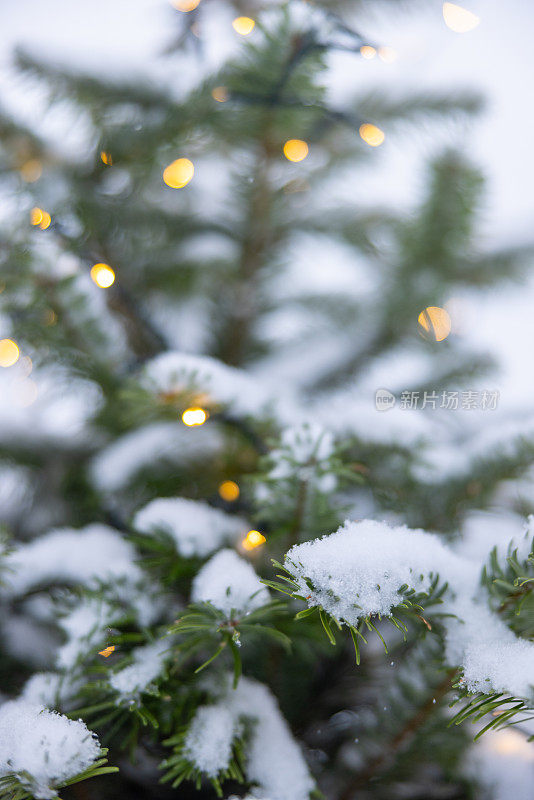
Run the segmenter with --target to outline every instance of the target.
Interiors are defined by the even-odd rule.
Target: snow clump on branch
[[[244,722],[252,723],[245,771],[247,780],[258,786],[262,797],[267,796],[273,800],[308,800],[314,784],[302,754],[279,710],[278,704],[267,687],[251,679],[241,678],[237,688],[233,690],[229,679],[224,693],[217,698],[214,705],[201,707],[197,710],[185,739],[183,755],[201,771],[212,778],[229,765],[233,741],[242,733]]]
[[[523,697],[531,695],[534,670],[534,643],[518,638],[487,605],[485,595],[480,586],[480,563],[457,554],[436,536],[420,530],[410,530],[405,527],[390,527],[385,523],[367,520],[360,522],[347,522],[334,534],[295,546],[286,554],[285,565],[299,584],[299,593],[307,599],[309,607],[320,606],[340,622],[356,626],[362,618],[374,615],[388,616],[403,599],[401,587],[427,592],[435,576],[449,585],[440,610],[449,615],[444,617],[447,661],[453,666],[461,666],[466,687],[472,692],[507,691]]]
[[[100,745],[95,736],[81,720],[75,721],[38,705],[34,705],[22,700],[13,700],[0,706],[0,778],[16,776],[24,787],[40,800],[50,800],[57,797],[56,787],[90,767],[100,754]]]

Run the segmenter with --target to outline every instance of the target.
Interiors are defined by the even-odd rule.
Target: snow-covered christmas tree
[[[84,74],[19,51],[16,56],[17,83],[36,98],[32,122],[0,114],[1,191],[7,205],[0,224],[0,516],[3,526],[0,557],[0,799],[15,800],[245,797],[249,800],[473,798],[479,790],[464,757],[475,734],[513,724],[526,741],[534,670],[534,522],[509,486],[527,474],[534,456],[534,435],[526,422],[502,421],[487,355],[468,351],[446,306],[454,292],[495,284],[519,273],[529,254],[520,248],[488,252],[479,241],[479,206],[484,184],[475,164],[450,146],[425,165],[426,188],[418,206],[402,212],[369,206],[358,189],[360,169],[372,169],[387,140],[423,121],[430,140],[440,120],[464,126],[481,105],[473,93],[398,96],[365,89],[365,64],[370,57],[392,62],[392,48],[359,31],[366,18],[359,3],[173,1],[165,60],[171,78],[157,82]],[[341,51],[353,59],[352,99],[341,107],[333,101],[328,82],[330,58]],[[233,37],[232,52],[214,67],[210,49],[218,37]],[[64,148],[57,121],[77,129],[77,148]],[[484,513],[497,496],[508,512],[501,520]]]

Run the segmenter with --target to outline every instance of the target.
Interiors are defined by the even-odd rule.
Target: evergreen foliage
[[[359,89],[342,109],[333,105],[327,86],[328,58],[335,51],[350,52],[356,65],[368,40],[359,33],[360,3],[251,3],[255,32],[214,75],[205,67],[195,26],[212,10],[207,0],[180,16],[181,26],[164,56],[178,68],[195,70],[190,88],[85,74],[19,50],[14,61],[19,76],[53,108],[84,125],[83,145],[75,157],[41,131],[0,113],[0,186],[10,205],[0,227],[0,330],[21,349],[18,361],[2,372],[0,471],[21,494],[1,511],[8,546],[0,538],[1,700],[17,696],[86,723],[106,746],[100,759],[43,795],[4,764],[0,734],[0,800],[99,798],[239,797],[300,800],[315,796],[334,798],[472,798],[476,788],[462,761],[472,734],[463,721],[476,722],[475,734],[528,720],[533,700],[501,689],[473,693],[465,684],[460,663],[447,663],[443,602],[451,593],[436,563],[426,588],[404,583],[388,613],[363,613],[356,624],[308,601],[287,550],[333,531],[348,517],[399,520],[453,540],[469,511],[490,506],[503,482],[523,477],[532,465],[534,440],[521,434],[481,449],[472,434],[420,410],[420,423],[403,411],[397,426],[384,431],[365,407],[369,384],[399,358],[407,383],[389,386],[398,399],[403,389],[440,392],[478,386],[494,364],[486,354],[469,352],[458,336],[439,339],[416,324],[424,309],[442,306],[456,289],[482,289],[520,276],[532,253],[527,247],[485,251],[478,236],[484,184],[479,169],[457,150],[436,153],[426,166],[426,189],[416,209],[368,208],[355,190],[350,203],[334,188],[377,156],[357,131],[367,123],[385,130],[388,138],[425,120],[429,137],[441,120],[471,119],[483,104],[471,91],[400,97]],[[533,545],[517,540],[475,563],[486,604],[521,641],[533,642]],[[348,259],[354,268],[350,289],[303,276],[294,264],[312,247],[333,259]],[[191,159],[196,173],[180,190],[162,181],[163,170],[179,158]],[[205,571],[226,547],[240,554],[205,596]],[[441,447],[457,448],[464,437],[463,459],[450,471],[435,465]],[[221,729],[207,727],[202,753],[190,734],[206,708]],[[309,144],[308,158],[294,164],[284,157],[284,144],[295,137]],[[116,280],[100,287],[91,269],[108,264]],[[186,504],[150,506],[154,500],[184,498]],[[91,777],[83,796],[67,787]],[[187,411],[205,416],[189,426]],[[227,7],[245,14],[238,0]]]

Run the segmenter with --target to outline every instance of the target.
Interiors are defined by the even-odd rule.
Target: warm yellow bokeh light
[[[171,0],[173,7],[182,12],[188,12],[192,11],[197,8],[200,3],[200,0]]]
[[[267,540],[259,531],[255,530],[250,530],[245,537],[242,542],[242,547],[246,550],[251,550],[263,544]]]
[[[104,263],[97,263],[91,268],[90,275],[95,284],[100,288],[108,288],[115,282],[115,273],[111,267]]]
[[[452,325],[450,316],[444,308],[438,307],[427,307],[418,315],[418,323],[420,327],[420,332],[426,337],[439,342],[445,340],[450,333]]]
[[[228,98],[228,92],[226,87],[222,86],[218,86],[213,88],[211,94],[214,100],[221,103],[226,102]]]
[[[42,167],[41,162],[36,159],[31,159],[24,164],[20,169],[20,174],[25,182],[32,183],[36,181],[41,177],[42,171]]]
[[[286,141],[283,147],[284,156],[291,162],[299,162],[305,159],[309,151],[308,145],[305,141],[298,139],[291,139]]]
[[[519,760],[532,762],[534,759],[534,754],[528,739],[523,734],[518,731],[510,729],[494,731],[488,736],[486,743],[487,749],[501,756],[513,757]],[[502,714],[511,709],[509,707],[498,713]],[[497,716],[496,711],[492,715]]]
[[[236,482],[229,480],[223,482],[219,485],[218,492],[221,498],[227,502],[232,502],[238,499],[240,492],[239,486]]]
[[[364,45],[360,47],[360,53],[363,58],[368,60],[372,59],[376,56],[377,50],[372,46],[368,45]]]
[[[113,163],[112,157],[110,153],[104,150],[100,152],[100,157],[102,162],[106,165],[111,166]]]
[[[456,4],[449,2],[443,2],[443,17],[446,24],[451,30],[457,33],[465,33],[470,31],[477,27],[480,22],[480,18],[470,11]]]
[[[359,129],[359,133],[362,139],[369,145],[373,147],[377,147],[383,143],[385,139],[385,134],[381,129],[374,125],[369,123],[363,123]]]
[[[397,51],[390,47],[385,46],[378,48],[378,54],[381,60],[386,63],[393,63],[397,58]]]
[[[37,207],[33,207],[30,213],[30,221],[33,226],[41,225],[40,224],[43,218],[43,210]]]
[[[166,167],[163,173],[163,179],[165,184],[172,188],[183,188],[190,182],[194,174],[194,165],[188,158],[181,158],[176,160]]]
[[[203,409],[199,407],[192,407],[185,410],[182,415],[182,420],[185,425],[190,426],[195,426],[202,425],[206,421],[208,417],[207,412]]]
[[[107,647],[103,650],[101,652],[100,650],[98,654],[106,658],[110,656],[114,651],[116,649],[114,645],[112,645]]]
[[[0,342],[0,367],[6,368],[15,364],[19,358],[20,352],[18,345],[12,339],[2,339]]]
[[[30,221],[33,226],[37,226],[44,230],[50,226],[51,222],[51,217],[49,213],[35,206],[30,213]]]
[[[239,34],[245,36],[251,33],[255,26],[255,22],[252,18],[244,16],[234,18],[232,25],[233,29]]]

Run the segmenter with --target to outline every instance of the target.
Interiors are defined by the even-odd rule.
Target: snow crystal
[[[110,676],[109,681],[112,688],[119,693],[122,699],[134,699],[142,692],[147,690],[151,683],[161,675],[165,659],[169,649],[169,641],[160,641],[136,649],[133,653],[133,662]]]
[[[255,413],[264,406],[268,397],[261,389],[256,381],[252,381],[246,373],[238,369],[228,366],[213,358],[174,351],[162,354],[151,360],[145,368],[143,377],[146,385],[151,389],[160,393],[189,392],[195,391],[207,396],[208,405],[230,405],[233,412],[246,414]]]
[[[54,787],[84,771],[96,760],[100,752],[100,745],[95,736],[82,721],[75,721],[23,700],[14,700],[0,706],[0,777],[28,773],[30,778],[21,778],[28,790],[37,797],[46,800],[56,797]]]
[[[139,471],[161,461],[190,464],[209,457],[221,450],[222,442],[220,434],[213,426],[205,426],[190,428],[181,423],[154,423],[125,434],[100,451],[93,461],[91,467],[91,477],[96,488],[100,491],[110,493],[120,490],[133,480]]]
[[[200,769],[212,776],[228,765],[233,737],[239,733],[241,724],[246,720],[252,722],[247,761],[245,769],[247,780],[255,784],[273,800],[307,800],[314,784],[300,749],[295,741],[275,699],[267,687],[251,679],[241,678],[237,688],[232,690],[228,678],[226,692],[215,705],[198,709],[186,740],[186,757]],[[212,730],[216,731],[212,742]]]
[[[209,602],[229,616],[233,610],[239,613],[249,612],[269,602],[270,598],[267,588],[262,585],[252,566],[230,549],[220,551],[209,560],[196,575],[193,581],[191,598],[193,602]]]
[[[360,522],[348,522],[332,535],[293,547],[286,555],[286,564],[299,583],[300,591],[307,599],[309,606],[319,605],[339,620],[355,625],[364,616],[376,614],[388,615],[401,599],[399,589],[404,585],[417,590],[427,591],[433,575],[439,574],[441,580],[450,586],[441,610],[454,616],[444,618],[448,663],[462,667],[465,684],[470,691],[509,691],[516,695],[527,696],[531,694],[534,671],[534,644],[517,637],[500,618],[485,606],[479,583],[480,563],[457,554],[441,542],[437,536],[403,527],[391,528],[386,524],[367,520]],[[312,588],[305,581],[311,580]]]
[[[201,771],[213,779],[219,772],[227,767],[231,758],[232,744],[237,732],[236,721],[234,716],[230,710],[221,705],[199,707],[188,730],[185,741],[183,755],[194,764]]]
[[[174,539],[177,550],[183,557],[206,556],[228,541],[236,539],[247,531],[246,523],[241,519],[213,508],[204,503],[182,498],[157,498],[139,511],[134,518],[134,527],[142,533],[153,534],[163,530]]]
[[[105,525],[99,524],[92,524],[78,530],[67,528],[54,530],[27,544],[22,545],[5,559],[9,570],[6,577],[7,591],[11,594],[20,595],[37,586],[54,582],[79,583],[91,586],[102,580],[113,581],[123,578],[133,581],[140,580],[142,573],[135,564],[135,551],[132,545],[124,540],[119,532]]]

